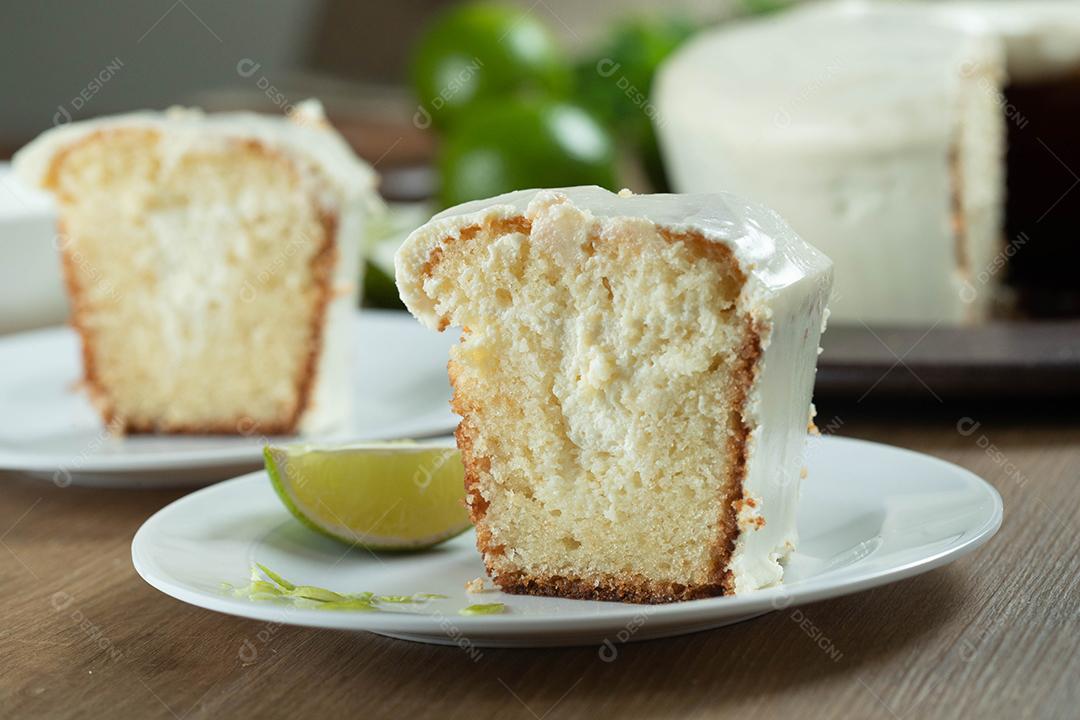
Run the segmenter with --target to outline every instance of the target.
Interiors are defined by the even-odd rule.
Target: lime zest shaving
[[[320,609],[331,610],[344,610],[370,612],[378,611],[379,609],[376,604],[371,601],[358,598],[352,598],[339,601],[328,602],[315,605]]]
[[[297,608],[371,612],[376,611],[386,611],[379,604],[421,604],[434,599],[448,599],[449,596],[435,593],[416,593],[412,595],[377,595],[371,592],[351,593],[340,593],[324,588],[308,585],[295,585],[262,564],[257,563],[252,567],[249,585],[237,588],[228,583],[222,583],[222,589],[236,596],[255,601],[272,601],[288,603]]]
[[[258,594],[263,594],[275,596],[279,596],[283,594],[279,588],[271,583],[261,580],[253,581],[247,588],[251,593]]]
[[[383,596],[377,596],[377,599],[382,602],[400,604],[409,604],[418,602],[418,599],[411,595],[385,595]]]
[[[488,603],[484,604],[477,604],[471,605],[459,610],[459,615],[480,615],[499,614],[505,612],[506,606],[502,603]]]
[[[336,592],[315,586],[299,586],[287,593],[295,597],[324,602],[338,602],[345,601],[347,598]]]
[[[295,589],[294,585],[276,573],[272,571],[265,566],[261,564],[256,563],[255,567],[256,567],[260,570],[275,583],[287,591],[291,591]]]

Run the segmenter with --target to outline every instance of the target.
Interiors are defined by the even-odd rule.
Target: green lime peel
[[[477,604],[471,605],[459,610],[459,615],[481,615],[500,614],[505,612],[506,606],[502,603],[489,603],[485,604]]]
[[[295,607],[307,609],[336,610],[345,610],[365,612],[385,611],[382,605],[397,605],[420,604],[436,599],[448,599],[450,596],[434,593],[417,593],[413,595],[377,595],[371,592],[355,593],[340,593],[321,587],[306,585],[296,585],[262,564],[256,564],[252,567],[249,585],[238,588],[223,583],[223,588],[236,596],[255,601],[270,601],[290,604]],[[461,614],[485,614],[493,611],[464,612],[471,608],[465,608]],[[470,606],[475,608],[484,606]]]

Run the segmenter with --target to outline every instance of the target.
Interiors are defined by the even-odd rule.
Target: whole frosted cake
[[[1005,75],[1001,44],[994,37],[945,19],[923,6],[829,2],[761,20],[724,26],[695,38],[659,70],[654,98],[663,121],[657,128],[674,187],[683,192],[705,192],[723,188],[760,199],[780,212],[795,230],[836,262],[837,288],[830,307],[834,321],[879,324],[963,323],[986,317],[993,294],[977,277],[1001,249],[1001,209],[1003,193],[1004,122],[996,89]]]
[[[1080,289],[1072,272],[1080,257],[1074,231],[1080,223],[1080,194],[1074,192],[1080,156],[1074,133],[1080,118],[1080,3],[1039,0],[959,0],[921,3],[857,2],[820,3],[762,20],[724,26],[703,35],[675,54],[658,73],[654,100],[659,112],[658,132],[675,188],[686,193],[726,188],[761,199],[777,209],[802,236],[825,251],[836,262],[838,283],[830,308],[838,322],[925,325],[981,321],[996,307],[1048,316],[1080,315]]]
[[[462,327],[462,342],[453,349],[449,368],[456,412],[463,416],[456,435],[466,468],[466,485],[479,548],[492,580],[508,592],[655,603],[747,591],[781,582],[783,561],[795,545],[795,513],[817,352],[831,280],[831,261],[794,234],[775,213],[726,195],[616,195],[594,186],[549,190],[525,190],[448,209],[412,234],[396,255],[397,284],[408,309],[430,328]]]
[[[196,110],[137,113],[72,124],[50,130],[15,155],[15,170],[26,182],[50,191],[58,202],[60,218],[58,237],[72,309],[72,323],[82,339],[85,386],[109,427],[119,432],[283,434],[321,430],[340,424],[348,414],[349,326],[358,290],[360,240],[367,218],[378,206],[374,174],[324,121],[319,104],[306,103],[292,119],[251,114],[206,115]]]

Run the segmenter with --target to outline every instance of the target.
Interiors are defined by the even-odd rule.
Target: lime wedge
[[[309,528],[347,544],[375,550],[413,550],[432,547],[467,530],[471,525],[464,502],[463,467],[458,450],[452,446],[423,444],[404,441],[392,443],[367,443],[328,448],[307,445],[265,446],[264,453],[266,467],[274,489],[290,512]]]

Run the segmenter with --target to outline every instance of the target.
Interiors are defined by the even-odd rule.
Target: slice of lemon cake
[[[238,113],[207,115],[195,110],[137,113],[77,123],[49,130],[17,154],[14,168],[26,182],[53,192],[59,207],[58,237],[75,327],[83,342],[84,385],[110,428],[122,432],[281,434],[327,430],[348,417],[349,329],[358,291],[360,242],[366,219],[379,206],[373,173],[325,121],[318,103],[308,102],[290,118]]]
[[[416,317],[431,328],[462,327],[464,334],[449,363],[470,510],[477,529],[477,543],[493,581],[508,592],[641,602],[667,602],[751,590],[781,582],[783,560],[794,547],[796,502],[818,346],[831,280],[831,261],[795,235],[775,213],[726,195],[616,195],[596,187],[521,191],[448,209],[411,235],[396,255],[397,282],[403,300]]]

